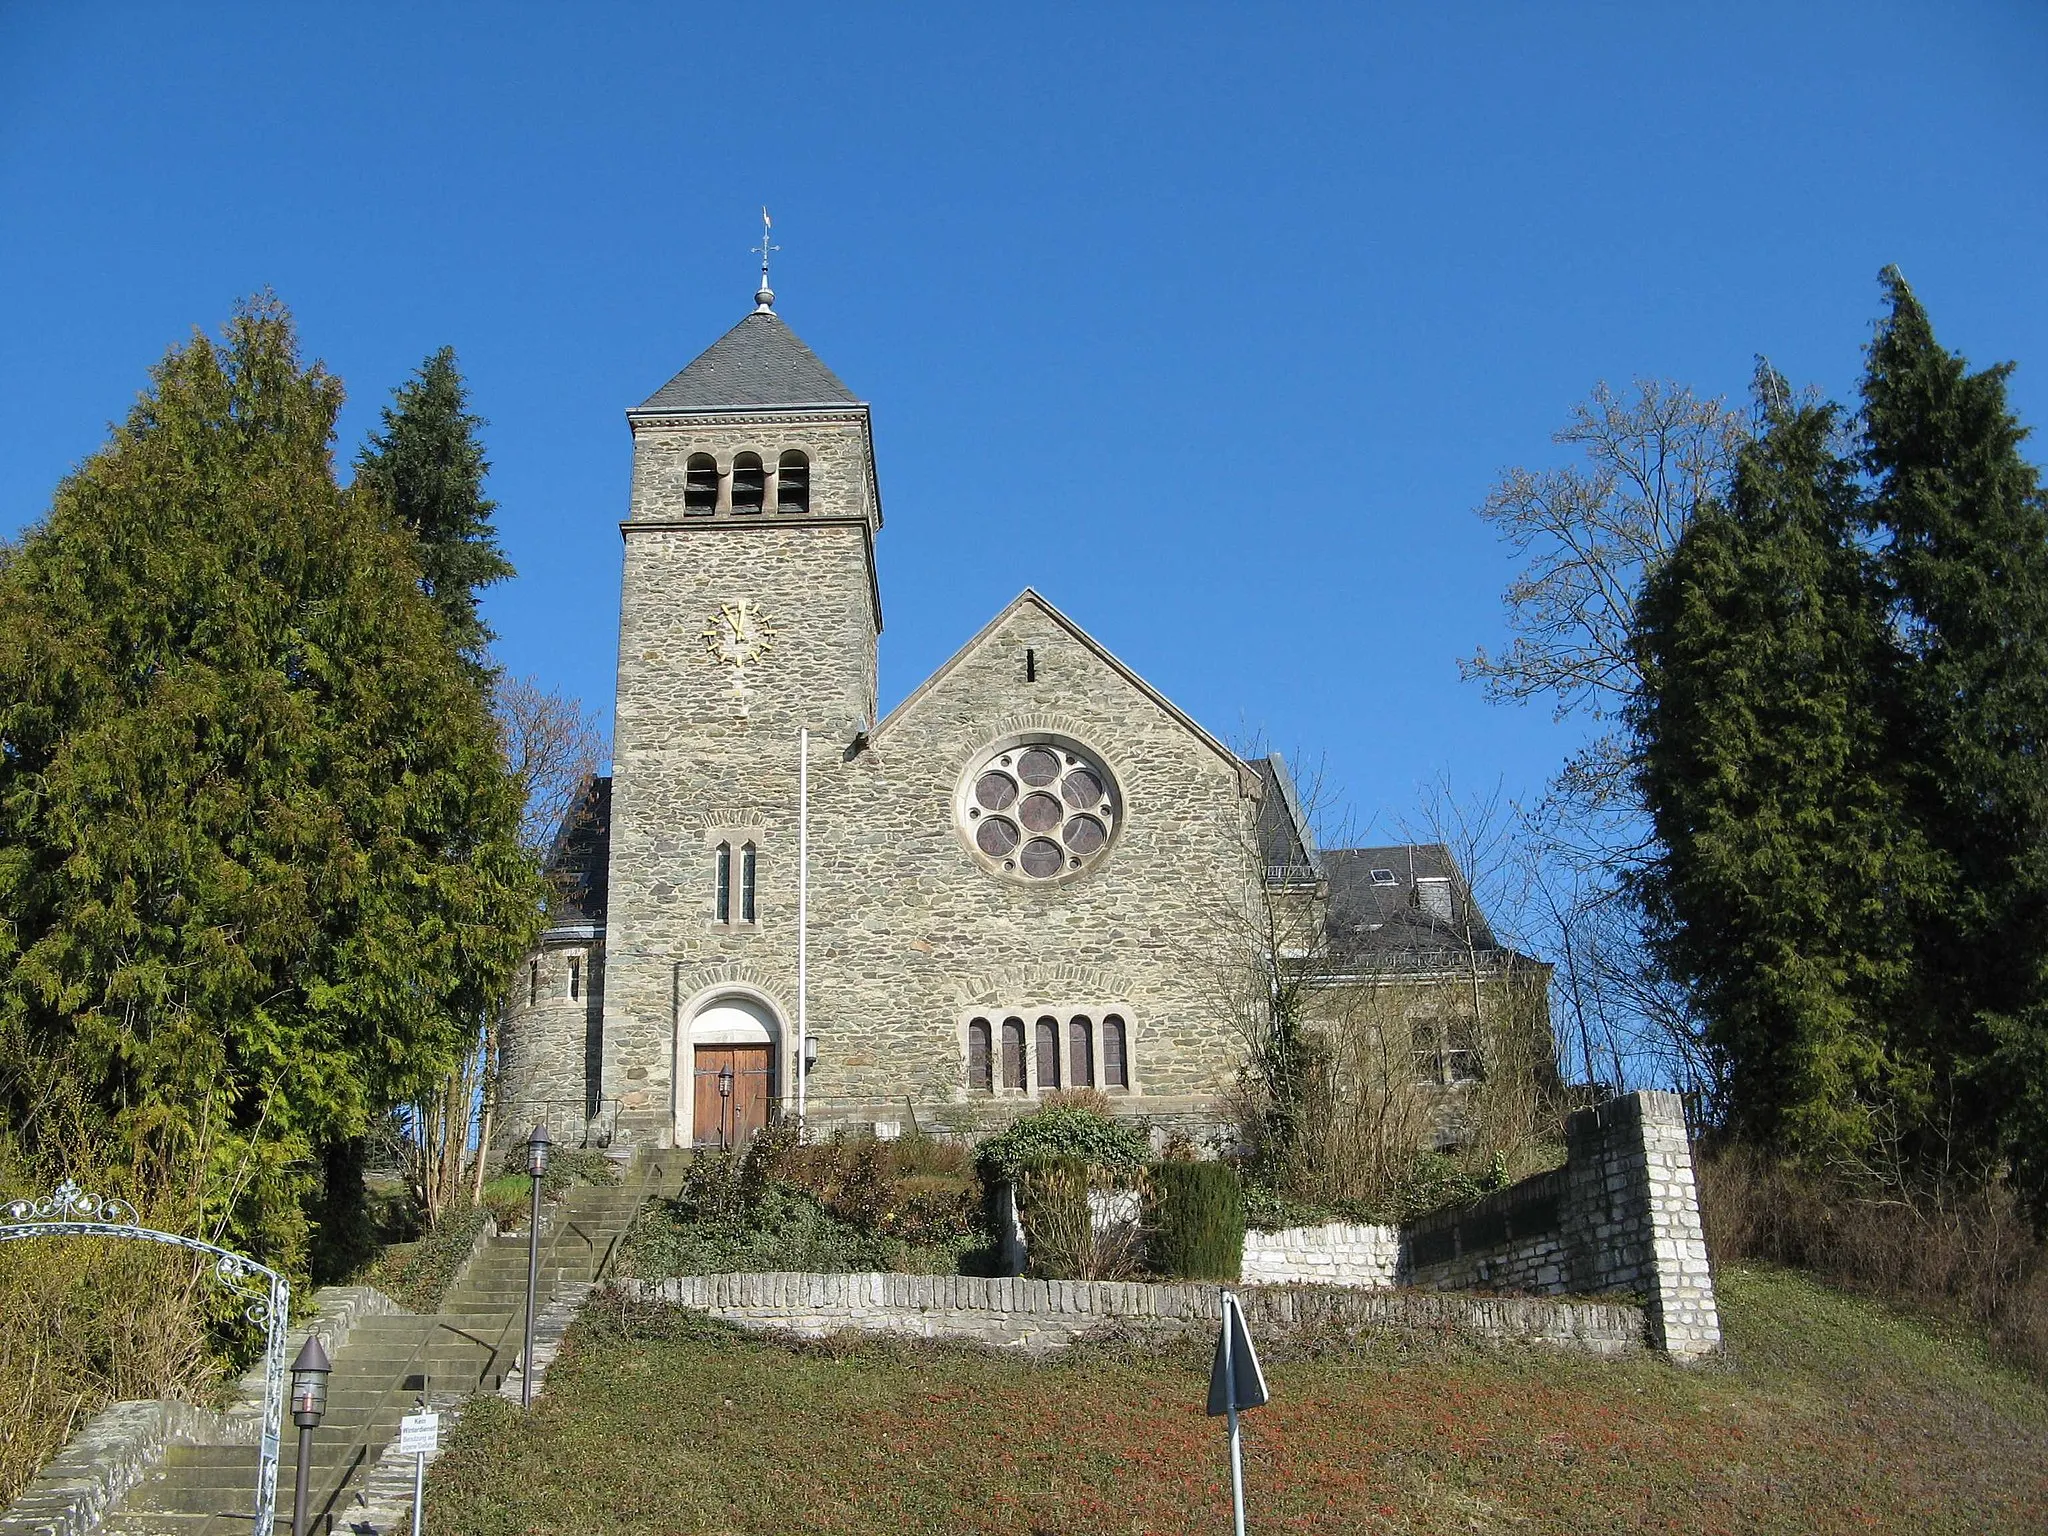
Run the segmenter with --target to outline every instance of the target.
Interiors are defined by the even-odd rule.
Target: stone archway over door
[[[690,1098],[690,1143],[702,1148],[740,1148],[768,1123],[777,1102],[776,1046],[780,1033],[778,1022],[769,1008],[749,997],[727,996],[708,1003],[692,1018],[688,1034]]]

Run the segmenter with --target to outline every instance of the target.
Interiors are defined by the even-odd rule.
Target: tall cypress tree
[[[1891,1049],[1882,1021],[1909,968],[1909,943],[1893,916],[1894,891],[1919,876],[1883,761],[1884,616],[1853,530],[1858,500],[1853,468],[1831,448],[1840,420],[1834,406],[1789,405],[1780,379],[1759,373],[1765,429],[1741,450],[1727,506],[1705,505],[1646,588],[1637,614],[1645,684],[1633,716],[1642,746],[1641,781],[1662,850],[1642,882],[1661,960],[1696,992],[1714,1047],[1726,1055],[1736,1123],[1748,1135],[1817,1159],[1870,1145],[1881,1108],[1916,1093],[1917,1066]]]
[[[381,430],[371,436],[357,459],[357,482],[371,488],[419,539],[422,586],[440,609],[460,649],[478,666],[493,636],[477,614],[478,592],[516,573],[500,550],[490,516],[497,505],[482,493],[488,467],[478,435],[484,420],[468,412],[466,391],[452,347],[443,347],[426,359],[413,378],[395,391],[394,405],[384,408]]]
[[[271,300],[240,310],[219,345],[200,337],[167,356],[125,424],[58,489],[51,511],[0,570],[0,1115],[24,1142],[55,1141],[49,1106],[85,1103],[113,1155],[156,1184],[190,1192],[207,1224],[225,1216],[238,1243],[293,1264],[303,1255],[316,1157],[439,1079],[538,927],[542,888],[518,841],[519,795],[480,689],[418,581],[417,542],[373,499],[337,487],[331,459],[339,383],[298,363],[289,316]]]
[[[1919,912],[1921,975],[1905,1020],[1942,1071],[1945,1106],[1969,1151],[2012,1158],[2032,1199],[2048,1203],[2048,512],[2037,473],[2019,453],[2026,431],[2006,406],[2007,364],[1978,371],[1937,343],[1926,311],[1895,268],[1881,274],[1891,307],[1870,349],[1864,388],[1865,467],[1875,482],[1869,510],[1900,647],[1895,752],[1909,770],[1914,816],[1948,865],[1944,889]]]

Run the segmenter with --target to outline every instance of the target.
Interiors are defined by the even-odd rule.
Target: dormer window
[[[802,514],[810,510],[810,466],[807,456],[800,451],[789,450],[781,453],[778,467],[777,504],[779,512]]]
[[[1376,886],[1392,887],[1398,883],[1395,872],[1388,868],[1372,868],[1370,873],[1371,882]]]
[[[765,491],[765,473],[762,460],[758,454],[748,452],[737,455],[733,461],[732,480],[732,512],[737,513],[757,513],[763,510]]]
[[[687,514],[713,514],[718,506],[719,473],[715,459],[710,454],[698,453],[689,456],[686,465],[684,508]]]

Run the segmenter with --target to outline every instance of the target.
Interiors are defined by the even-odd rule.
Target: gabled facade
[[[614,771],[572,810],[560,850],[603,863],[599,905],[566,906],[506,1016],[502,1124],[545,1112],[558,1129],[642,1145],[730,1145],[800,1101],[811,1124],[900,1128],[994,1122],[1061,1088],[1091,1087],[1165,1126],[1213,1126],[1242,1059],[1241,1028],[1219,1018],[1212,975],[1217,933],[1251,907],[1260,882],[1302,874],[1260,867],[1275,815],[1301,816],[1278,763],[1244,763],[1036,592],[1027,589],[886,717],[876,718],[876,652],[883,621],[875,550],[883,519],[867,407],[789,331],[764,297],[758,309],[628,416],[635,459],[625,538]],[[565,996],[570,958],[582,967],[576,999]]]

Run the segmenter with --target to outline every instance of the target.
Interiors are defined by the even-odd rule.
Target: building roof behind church
[[[844,384],[774,312],[763,309],[749,314],[641,405],[640,410],[699,411],[859,404],[858,399]]]
[[[1313,884],[1321,875],[1321,857],[1283,757],[1275,753],[1263,758],[1245,760],[1266,787],[1258,808],[1256,832],[1267,881],[1278,884]]]
[[[1403,963],[1402,957],[1469,950],[1483,956],[1507,956],[1447,845],[1438,843],[1324,850],[1320,857],[1327,884],[1327,930],[1332,957],[1364,969]]]
[[[608,893],[609,829],[612,781],[609,776],[593,776],[585,780],[568,806],[545,861],[545,873],[550,889],[548,926],[557,929],[605,924]]]

